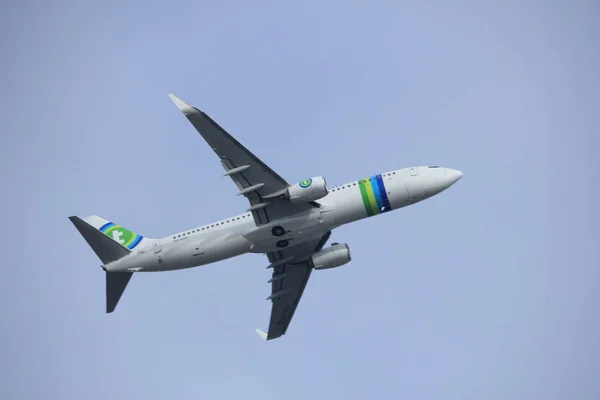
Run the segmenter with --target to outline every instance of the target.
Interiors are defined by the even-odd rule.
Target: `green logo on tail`
[[[132,249],[139,244],[139,243],[143,238],[142,236],[121,226],[109,222],[99,229],[104,233],[111,238],[125,247]]]

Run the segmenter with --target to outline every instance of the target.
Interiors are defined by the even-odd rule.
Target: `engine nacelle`
[[[328,193],[327,183],[323,177],[314,177],[303,181],[288,188],[286,196],[291,203],[304,203],[316,200],[325,197]]]
[[[316,253],[311,256],[311,262],[315,270],[320,270],[338,267],[346,264],[351,261],[351,256],[349,247],[346,243],[340,244],[335,243],[331,246]]]

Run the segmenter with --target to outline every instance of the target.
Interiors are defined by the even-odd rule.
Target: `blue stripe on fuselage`
[[[389,211],[392,210],[383,180],[381,175],[377,175],[376,177],[377,183],[381,197],[381,199],[385,208],[383,212]]]
[[[378,212],[379,213],[381,213],[384,206],[380,192],[380,190],[377,179],[377,176],[372,176],[370,181],[369,184],[371,184],[377,204]]]

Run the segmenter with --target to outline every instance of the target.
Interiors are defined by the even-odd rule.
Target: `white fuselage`
[[[144,241],[145,246],[135,250],[129,255],[104,267],[109,271],[128,271],[143,272],[175,270],[200,266],[247,253],[266,253],[282,249],[276,244],[285,239],[290,247],[308,240],[320,237],[329,231],[342,225],[375,215],[398,209],[430,197],[444,190],[461,178],[462,174],[455,170],[439,167],[412,167],[389,172],[352,182],[330,189],[328,195],[316,201],[322,206],[313,208],[306,212],[270,222],[257,227],[250,212],[195,228],[160,239]],[[282,226],[286,232],[283,236],[274,236],[270,230],[276,226]]]

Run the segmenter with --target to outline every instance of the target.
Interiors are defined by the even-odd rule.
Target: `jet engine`
[[[328,193],[327,183],[323,177],[314,177],[303,181],[288,188],[286,195],[290,202],[295,203],[304,203],[316,200],[325,197]]]
[[[311,263],[315,270],[320,270],[333,268],[341,266],[351,261],[351,256],[349,247],[346,243],[341,244],[335,243],[331,246],[316,253],[311,256]]]

